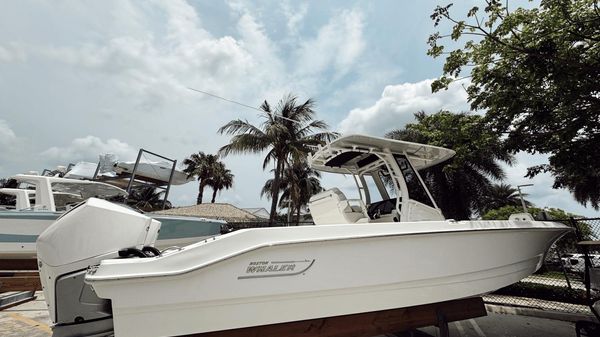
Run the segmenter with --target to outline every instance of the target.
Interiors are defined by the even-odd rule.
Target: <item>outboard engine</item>
[[[41,281],[51,320],[55,323],[53,330],[53,337],[86,336],[103,336],[111,334],[113,329],[111,304],[110,300],[98,298],[92,288],[83,281],[89,267],[99,264],[101,260],[114,258],[141,257],[153,256],[160,253],[153,247],[160,228],[160,222],[130,209],[99,199],[91,198],[62,215],[37,238],[37,255]]]

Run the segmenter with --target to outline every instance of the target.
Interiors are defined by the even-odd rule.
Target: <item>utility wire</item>
[[[269,114],[274,117],[280,118],[286,120],[296,123],[301,124],[301,122],[278,114],[276,114],[259,109],[255,107],[251,106],[232,100],[223,97],[207,92],[189,87],[186,87],[190,90],[205,94],[222,100],[242,106],[248,108],[264,113],[265,112]]]

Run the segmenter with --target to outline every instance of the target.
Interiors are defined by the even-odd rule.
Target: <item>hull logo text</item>
[[[287,261],[251,261],[246,267],[244,275],[238,277],[238,279],[262,278],[269,277],[273,277],[292,276],[301,274],[307,271],[314,264],[315,260]]]

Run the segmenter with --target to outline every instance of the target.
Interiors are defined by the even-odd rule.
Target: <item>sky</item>
[[[217,134],[217,130],[229,121],[240,118],[258,124],[261,120],[256,111],[190,90],[194,88],[256,107],[266,100],[272,104],[291,92],[301,101],[311,98],[316,100],[317,118],[326,121],[332,130],[345,134],[358,133],[381,136],[412,121],[414,112],[469,111],[466,93],[460,83],[436,94],[431,94],[430,85],[442,72],[443,60],[426,56],[427,37],[437,30],[429,16],[439,1],[406,2],[387,0],[365,2],[340,0],[323,2],[271,1],[109,1],[15,1],[2,3],[0,13],[0,177],[82,161],[97,162],[99,154],[113,153],[122,161],[134,160],[140,148],[180,161],[196,152],[214,153],[229,141],[229,136]],[[567,190],[551,189],[553,178],[546,174],[530,179],[524,178],[528,166],[546,162],[547,157],[520,153],[514,166],[506,168],[507,184],[535,184],[523,189],[537,207],[556,207],[585,216],[600,216],[598,212],[576,203]],[[271,172],[263,171],[261,155],[231,155],[222,159],[235,176],[234,188],[220,193],[216,200],[244,207],[268,207],[269,201],[260,197],[260,189]],[[171,188],[170,199],[177,206],[194,204],[197,192],[197,182]],[[352,184],[352,179],[327,177],[322,181],[325,188]],[[475,0],[454,5],[453,12],[463,16]],[[212,191],[205,190],[205,201],[209,201]]]

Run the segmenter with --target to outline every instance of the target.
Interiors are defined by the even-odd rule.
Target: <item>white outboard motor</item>
[[[55,323],[53,330],[53,337],[84,336],[103,336],[112,333],[112,312],[110,300],[98,298],[91,287],[83,282],[88,267],[99,264],[101,260],[113,258],[150,257],[161,254],[153,246],[160,228],[160,222],[128,208],[95,198],[90,198],[61,216],[37,238],[37,255],[41,281],[51,320]]]

